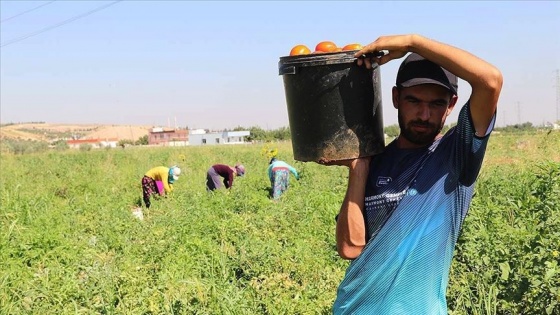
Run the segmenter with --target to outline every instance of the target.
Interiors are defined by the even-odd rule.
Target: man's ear
[[[395,109],[398,109],[399,99],[399,92],[397,87],[395,85],[392,89],[392,97],[393,105]]]
[[[446,116],[449,116],[451,113],[458,100],[458,96],[456,95],[454,95],[452,96],[447,109]]]

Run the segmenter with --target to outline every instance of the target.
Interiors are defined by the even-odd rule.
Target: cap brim
[[[415,78],[409,80],[402,83],[401,84],[402,87],[411,87],[423,84],[435,84],[443,87],[451,91],[451,92],[455,92],[453,88],[438,81],[433,79],[423,78]]]
[[[173,175],[173,180],[175,180],[175,181],[179,179],[179,177],[175,175]]]
[[[424,84],[433,84],[441,86],[452,92],[456,95],[456,93],[455,89],[443,83],[433,79],[425,78],[415,78],[404,82],[400,84],[402,87],[411,87]]]

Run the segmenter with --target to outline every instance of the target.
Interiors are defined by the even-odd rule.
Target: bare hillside
[[[88,137],[93,139],[97,138],[102,139],[116,138],[120,140],[125,139],[136,140],[143,136],[148,135],[150,127],[134,126],[104,126],[99,128],[95,131],[89,134],[88,133]]]
[[[60,139],[76,138],[99,139],[116,139],[121,140],[126,139],[135,140],[149,133],[150,126],[117,125],[71,124],[25,123],[27,124],[15,124],[0,127],[0,139],[6,138],[26,140],[49,141]]]

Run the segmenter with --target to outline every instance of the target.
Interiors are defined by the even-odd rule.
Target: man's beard
[[[400,129],[400,135],[410,142],[417,145],[427,145],[432,143],[443,127],[443,122],[439,124],[433,124],[419,119],[414,121],[410,121],[406,124],[399,110],[398,116],[398,120]],[[421,133],[417,132],[411,128],[415,126],[420,126],[430,128],[425,133]]]

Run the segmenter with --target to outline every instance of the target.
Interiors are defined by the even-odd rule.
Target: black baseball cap
[[[396,81],[397,87],[410,87],[423,84],[436,84],[445,87],[455,95],[457,95],[458,83],[458,77],[445,69],[433,62],[428,60],[416,53],[411,53],[401,64],[398,71]]]

